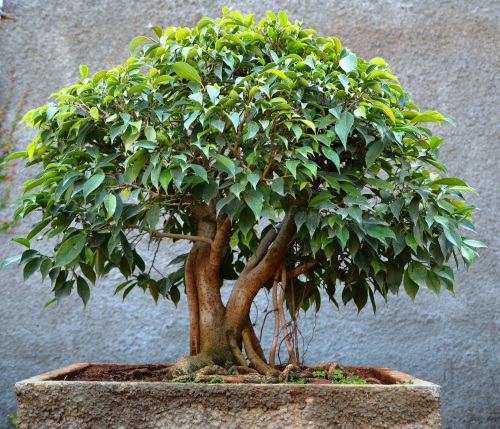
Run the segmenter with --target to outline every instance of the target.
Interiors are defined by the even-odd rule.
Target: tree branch
[[[297,277],[302,274],[306,273],[309,269],[313,268],[314,266],[318,264],[319,260],[314,260],[306,263],[296,268],[290,272],[287,273],[287,279],[291,279]]]
[[[280,228],[278,227],[277,229],[271,228],[266,234],[259,244],[255,253],[249,260],[246,267],[254,267],[260,262],[270,246],[276,238],[278,234]]]
[[[213,240],[207,237],[199,236],[186,235],[182,234],[166,233],[160,231],[152,230],[146,227],[145,228],[141,228],[154,237],[159,238],[186,239],[184,240],[204,242],[207,243],[211,246],[213,245]],[[135,225],[123,225],[127,228],[134,229],[140,229],[140,227]]]
[[[217,231],[212,243],[212,250],[210,254],[209,260],[209,264],[219,269],[220,265],[221,258],[223,250],[228,240],[231,229],[231,222],[228,218],[224,220],[220,219],[217,220]]]

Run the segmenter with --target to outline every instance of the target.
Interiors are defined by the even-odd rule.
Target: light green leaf
[[[238,130],[239,125],[240,117],[238,112],[231,112],[229,113],[225,112],[226,116],[230,119],[236,131]]]
[[[91,108],[89,112],[91,117],[96,120],[99,118],[99,114],[98,110],[95,106]]]
[[[58,250],[56,254],[55,261],[55,267],[60,267],[69,264],[74,261],[77,256],[81,253],[85,246],[87,235],[83,232],[73,235],[73,236],[67,240],[62,243]]]
[[[432,184],[442,185],[451,186],[462,186],[467,187],[468,185],[463,180],[456,178],[442,178],[432,182]]]
[[[150,41],[152,40],[148,37],[144,36],[136,36],[131,42],[129,46],[129,48],[130,54],[134,54],[133,53],[138,46],[142,43],[147,42],[145,41]]]
[[[104,204],[106,211],[107,214],[106,219],[108,219],[112,217],[116,209],[116,197],[115,195],[110,193],[104,198]]]
[[[291,83],[291,81],[281,70],[277,69],[271,69],[267,70],[263,73],[270,73],[274,74],[279,77],[283,80],[288,83]]]
[[[260,127],[259,126],[256,122],[252,121],[251,121],[247,124],[248,130],[248,131],[245,137],[247,138],[245,139],[250,139],[254,137],[259,131]]]
[[[88,66],[86,65],[80,65],[79,68],[80,74],[83,80],[84,79],[88,76]]]
[[[145,128],[145,132],[146,138],[148,141],[155,142],[157,137],[156,131],[155,131],[154,127],[150,126],[146,126]]]
[[[347,138],[352,127],[354,120],[354,116],[349,112],[343,111],[340,116],[335,125],[335,131],[345,148],[347,144]]]
[[[476,248],[487,247],[483,242],[475,240],[465,239],[464,238],[463,243],[465,245]]]
[[[17,238],[14,238],[10,241],[12,242],[16,242],[23,245],[24,246],[28,248],[30,248],[30,241],[25,238],[21,237]]]
[[[8,258],[4,260],[0,263],[0,271],[1,271],[7,266],[12,263],[19,261],[21,259],[22,255],[21,254],[13,257]]]
[[[347,73],[357,68],[357,58],[354,54],[350,53],[348,55],[343,58],[339,61],[339,66]]]
[[[197,82],[200,84],[202,83],[201,78],[197,71],[189,64],[184,62],[177,62],[172,65],[176,74],[180,77],[185,78],[189,80]]]

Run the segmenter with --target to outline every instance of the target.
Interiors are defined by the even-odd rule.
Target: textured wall
[[[441,157],[453,173],[463,178],[479,191],[471,200],[482,208],[476,217],[478,238],[489,243],[471,271],[458,273],[457,298],[445,293],[440,299],[423,291],[414,305],[405,295],[391,298],[388,307],[382,304],[376,317],[367,310],[357,316],[353,305],[338,311],[325,303],[316,323],[315,334],[306,356],[306,363],[334,360],[351,365],[388,365],[443,386],[442,407],[444,429],[497,429],[500,424],[500,412],[496,396],[499,390],[499,295],[493,290],[498,286],[499,232],[498,214],[500,209],[495,187],[500,156],[497,89],[499,14],[499,2],[435,0],[404,1],[390,0],[342,0],[234,1],[227,4],[243,12],[261,15],[268,9],[284,9],[290,17],[303,20],[305,26],[315,28],[323,35],[336,35],[355,53],[367,59],[377,55],[385,58],[406,89],[423,109],[435,109],[456,120],[458,127],[445,126],[440,133],[446,138]],[[41,285],[36,276],[23,285],[20,272],[11,266],[0,275],[0,428],[7,424],[6,414],[15,410],[13,383],[29,376],[78,361],[151,362],[174,361],[188,349],[188,325],[185,302],[181,303],[177,312],[171,303],[161,302],[155,306],[150,297],[135,290],[126,302],[112,296],[118,278],[105,278],[96,289],[85,312],[76,295],[43,311],[43,304],[51,298],[48,284]],[[145,26],[150,22],[161,25],[193,25],[204,15],[219,16],[224,1],[98,0],[62,2],[54,0],[4,0],[4,11],[16,16],[16,21],[0,21],[0,104],[5,96],[10,67],[16,67],[17,85],[13,99],[18,100],[28,84],[31,88],[27,109],[44,103],[49,94],[73,82],[78,77],[78,64],[87,63],[91,72],[125,61],[128,55],[128,43],[134,36],[146,33]],[[8,243],[15,233],[0,235],[0,260],[21,250]],[[18,134],[20,150],[29,141],[31,130],[21,130]],[[179,252],[180,247],[165,246],[163,257],[166,261]],[[305,316],[303,331],[314,326],[313,314]],[[34,172],[18,169],[17,182],[21,182]],[[11,214],[12,208],[0,211],[0,219]]]

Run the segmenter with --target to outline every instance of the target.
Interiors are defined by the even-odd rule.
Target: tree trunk
[[[227,368],[233,365],[247,366],[247,358],[260,373],[268,374],[277,372],[266,363],[263,352],[249,319],[250,306],[257,293],[274,275],[277,266],[281,266],[289,249],[289,245],[295,232],[295,224],[293,220],[293,213],[285,218],[279,231],[275,231],[263,240],[263,245],[259,247],[256,257],[250,260],[235,284],[226,308],[222,301],[220,293],[220,277],[219,272],[222,252],[227,243],[231,229],[231,223],[227,220],[219,219],[215,222],[213,214],[207,206],[198,206],[194,212],[197,223],[197,236],[208,238],[210,243],[196,240],[187,258],[185,268],[185,282],[190,322],[190,358],[183,358],[182,364],[178,363],[180,373],[188,373],[210,364],[216,364]],[[247,356],[243,356],[243,345]]]

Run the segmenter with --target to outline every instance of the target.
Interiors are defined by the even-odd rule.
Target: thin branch
[[[276,229],[273,228],[268,231],[264,237],[260,242],[254,255],[248,260],[247,266],[251,267],[255,267],[262,259],[273,242],[276,238],[278,234],[280,228],[279,227]]]
[[[152,236],[158,238],[166,238],[179,239],[183,239],[191,241],[198,241],[208,243],[211,247],[213,244],[213,240],[207,237],[187,235],[170,233],[166,233],[150,229],[146,227],[142,229],[146,231]],[[127,228],[134,229],[140,229],[140,227],[135,225],[123,225]]]
[[[318,260],[314,260],[306,263],[296,268],[290,272],[287,273],[287,279],[292,279],[299,276],[299,275],[303,274],[315,266],[319,262]]]

